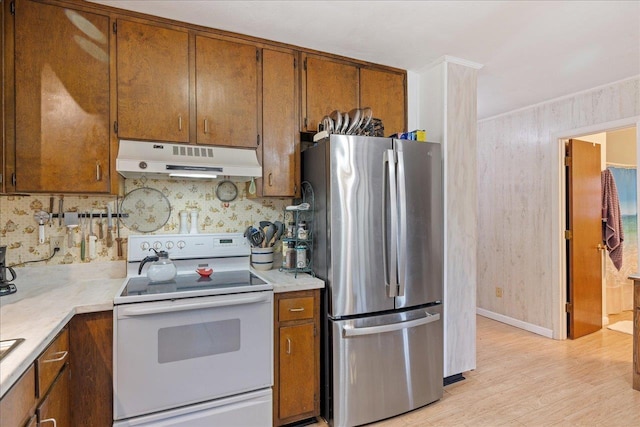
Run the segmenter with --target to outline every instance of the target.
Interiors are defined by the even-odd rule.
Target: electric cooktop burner
[[[234,288],[240,288],[243,292],[252,291],[251,288],[267,284],[248,270],[242,270],[240,271],[230,271],[214,272],[210,277],[203,277],[198,274],[190,274],[178,275],[174,280],[163,282],[152,282],[146,277],[134,277],[130,278],[121,294],[122,297],[133,296],[181,293],[185,292],[212,291],[208,294],[229,293],[234,293]],[[172,298],[172,295],[166,295],[167,298]]]

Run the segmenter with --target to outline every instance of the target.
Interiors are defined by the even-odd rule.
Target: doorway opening
[[[562,236],[558,244],[560,259],[559,274],[560,288],[558,292],[556,317],[554,315],[554,339],[576,338],[572,334],[580,329],[577,325],[573,332],[570,323],[574,303],[570,298],[575,297],[571,288],[578,289],[581,285],[583,269],[590,267],[593,272],[593,259],[601,264],[596,266],[600,284],[596,290],[601,302],[601,327],[619,320],[626,320],[630,316],[633,299],[633,282],[627,277],[639,271],[638,240],[638,172],[639,138],[638,117],[625,120],[603,125],[602,128],[578,129],[558,137],[562,167],[559,176],[559,209],[559,223]],[[620,209],[624,237],[622,266],[618,271],[606,250],[601,250],[592,260],[590,265],[582,265],[574,260],[572,265],[570,246],[571,233],[565,234],[571,222],[570,211],[571,178],[564,173],[569,169],[565,165],[565,147],[572,138],[599,145],[602,153],[600,167],[590,171],[597,178],[600,170],[608,170],[615,180],[620,201]],[[601,236],[599,240],[587,249],[596,254],[601,242]],[[577,268],[578,273],[572,278],[572,271]],[[588,204],[595,202],[592,196]]]

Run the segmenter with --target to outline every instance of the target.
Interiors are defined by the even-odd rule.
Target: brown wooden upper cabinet
[[[374,117],[382,119],[386,136],[407,131],[406,126],[406,73],[360,68],[360,107],[371,107]]]
[[[253,45],[201,36],[196,36],[196,100],[197,122],[197,144],[205,144],[255,148],[258,143],[258,79],[259,49]]]
[[[118,19],[117,24],[117,96],[118,100],[117,127],[118,138],[156,141],[179,142],[189,142],[189,47],[189,36],[187,30],[168,28],[150,24]]]
[[[263,113],[263,196],[273,196],[290,197],[299,196],[300,168],[299,156],[300,150],[298,126],[298,109],[297,105],[298,94],[296,53],[291,51],[279,51],[267,49],[263,49]]]
[[[15,118],[15,172],[15,186],[8,182],[7,191],[31,192],[107,193],[110,189],[110,116],[109,78],[110,58],[110,20],[108,16],[25,0],[16,0],[14,20],[15,30],[14,80],[5,75],[4,84],[10,86],[15,83],[15,117],[10,117],[12,108],[7,108],[7,125]]]
[[[359,96],[358,67],[354,64],[341,61],[326,57],[303,54],[304,67],[303,80],[304,88],[302,104],[303,108],[303,115],[302,130],[311,131],[316,131],[319,123],[323,117],[335,110],[346,112],[358,107]]]

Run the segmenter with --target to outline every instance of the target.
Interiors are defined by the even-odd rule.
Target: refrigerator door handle
[[[407,256],[406,252],[407,232],[407,228],[406,207],[407,203],[406,192],[406,181],[404,163],[404,153],[401,151],[397,151],[397,180],[398,184],[397,189],[398,194],[397,196],[401,203],[395,203],[399,212],[399,217],[397,221],[398,241],[403,243],[397,245],[397,257],[398,279],[398,296],[405,296],[405,279]]]
[[[386,200],[387,182],[389,186],[390,214],[390,230],[383,231],[384,263],[385,279],[388,290],[388,297],[394,297],[398,296],[398,288],[397,269],[398,265],[397,256],[397,231],[398,227],[397,208],[397,189],[396,166],[396,152],[392,149],[384,151],[384,157],[383,161],[388,178],[384,180],[383,193],[383,200]],[[386,227],[386,213],[387,207],[383,202],[383,223]],[[386,236],[388,231],[390,231],[390,238],[389,253],[387,253],[387,247]]]
[[[425,317],[419,318],[404,322],[394,323],[369,327],[358,328],[348,325],[343,326],[343,338],[353,337],[378,334],[386,332],[390,332],[419,326],[435,322],[440,320],[440,313],[431,314],[425,311]]]

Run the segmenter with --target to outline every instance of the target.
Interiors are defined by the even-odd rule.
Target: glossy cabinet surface
[[[119,19],[117,23],[117,107],[117,132],[119,137],[152,141],[189,142],[189,68],[188,31],[163,27],[146,23],[136,22]]]
[[[358,68],[355,64],[351,63],[313,55],[304,55],[305,67],[304,73],[305,89],[303,96],[303,107],[305,111],[303,130],[310,131],[316,131],[323,117],[330,114],[333,110],[338,110],[344,113],[359,106]]]
[[[204,144],[255,148],[257,144],[258,128],[258,67],[259,57],[258,50],[254,45],[201,36],[196,36],[195,60],[196,64],[196,101],[197,123],[197,144]]]
[[[263,49],[263,75],[262,79],[263,95],[263,104],[262,108],[263,120],[263,196],[273,196],[298,197],[300,190],[300,155],[299,134],[297,125],[298,113],[297,98],[298,94],[297,63],[297,55],[293,52],[279,51],[268,49]]]
[[[274,307],[275,330],[274,335],[275,342],[274,349],[274,425],[278,426],[319,416],[319,358],[320,350],[319,333],[319,306],[320,290],[312,290],[281,293],[275,293],[276,299]]]
[[[15,117],[6,117],[7,127],[15,120],[15,141],[9,141],[10,149],[15,149],[15,185],[8,183],[8,189],[21,192],[82,192],[105,193],[110,191],[110,67],[110,23],[109,16],[26,0],[17,0],[15,4],[15,48],[14,81],[5,75],[5,86],[15,85]],[[13,164],[6,171],[11,171]]]
[[[389,71],[360,68],[360,107],[370,107],[373,112],[373,116],[382,119],[385,131],[383,135],[388,136],[397,133],[406,132],[406,88],[405,81],[407,76],[403,73],[398,73]]]

